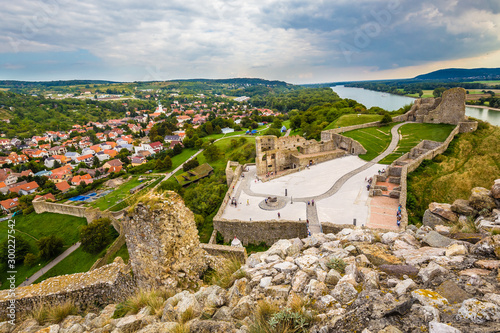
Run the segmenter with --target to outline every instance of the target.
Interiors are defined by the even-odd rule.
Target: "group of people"
[[[402,206],[400,205],[399,204],[398,208],[396,216],[397,216],[397,223],[398,227],[400,226],[402,217],[401,214],[401,210]]]
[[[369,183],[366,185],[368,191],[370,190],[372,181],[373,181],[372,177],[369,178],[365,177],[365,181]]]
[[[378,174],[380,175],[385,173],[385,169],[381,169],[383,170],[378,170]]]
[[[314,206],[314,199],[312,199],[312,200],[307,202],[308,205],[310,205]]]

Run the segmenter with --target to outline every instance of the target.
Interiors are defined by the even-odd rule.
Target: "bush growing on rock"
[[[340,273],[342,273],[343,274],[347,265],[342,259],[334,258],[333,258],[329,260],[327,264],[327,267],[331,269],[334,269]]]

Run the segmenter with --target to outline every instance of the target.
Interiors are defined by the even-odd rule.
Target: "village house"
[[[62,181],[56,184],[55,183],[56,188],[63,193],[65,193],[71,189],[71,187],[68,183],[67,181]]]
[[[120,166],[120,167],[124,164],[118,159],[114,159],[105,163],[103,166],[104,169],[110,169],[112,167],[116,167]]]
[[[133,167],[146,163],[146,159],[144,157],[138,156],[133,156],[131,160],[131,164]]]
[[[83,182],[87,185],[93,182],[93,180],[89,173],[81,176],[80,175],[74,176],[71,180],[71,184],[75,186],[76,186],[80,185],[81,182]]]
[[[63,146],[56,146],[48,149],[48,153],[50,156],[55,155],[62,155],[66,153],[67,152],[67,148]]]
[[[1,201],[0,202],[0,203],[2,210],[8,213],[12,212],[17,207],[19,203],[18,198],[11,198],[13,199],[9,199]]]
[[[93,165],[93,161],[94,157],[92,154],[86,154],[88,155],[83,155],[76,158],[76,162],[79,163],[84,162],[87,166],[91,166]]]
[[[28,183],[12,187],[9,190],[9,192],[14,193],[16,193],[20,195],[28,195],[33,193],[39,188],[38,184],[34,181]]]

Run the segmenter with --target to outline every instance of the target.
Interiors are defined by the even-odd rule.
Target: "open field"
[[[39,214],[33,213],[27,216],[17,216],[13,218],[16,222],[15,228],[16,230],[16,237],[21,237],[30,243],[30,252],[37,255],[39,251],[36,245],[36,241],[41,238],[54,234],[62,238],[64,242],[63,251],[78,241],[79,235],[79,227],[86,224],[86,219],[67,215],[48,213]],[[40,259],[31,267],[23,265],[23,258],[19,258],[19,260],[16,264],[16,285],[20,284],[27,277],[33,274],[50,261]],[[7,220],[0,222],[0,242],[4,241],[7,236]],[[0,281],[6,281],[6,270],[0,270]],[[3,283],[0,289],[8,288],[8,283]]]
[[[389,145],[391,140],[391,136],[390,132],[393,126],[394,126],[398,123],[392,123],[382,127],[373,127],[355,130],[343,133],[342,135],[352,138],[356,140],[363,145],[364,148],[367,149],[367,153],[363,155],[359,155],[360,158],[367,161],[370,161],[384,151]]]
[[[347,114],[343,115],[336,120],[329,124],[324,130],[332,129],[340,127],[344,127],[356,125],[363,124],[371,122],[379,121],[382,119],[383,115],[365,114]]]
[[[487,81],[488,80],[484,81],[473,81],[470,83],[480,83],[485,84],[491,86],[500,85],[500,80],[493,80]]]
[[[424,163],[416,170],[408,175],[408,197],[407,204],[410,222],[420,223],[424,212],[431,202],[452,203],[457,199],[469,199],[471,188],[478,187],[484,187],[489,189],[500,173],[500,127],[484,125],[485,128],[472,133],[459,134],[451,143],[447,151],[433,160]]]
[[[389,164],[391,163],[402,155],[410,151],[412,148],[423,140],[430,140],[440,142],[445,141],[455,126],[446,124],[406,124],[399,129],[400,136],[400,140],[396,149],[394,152],[379,162],[382,164]]]

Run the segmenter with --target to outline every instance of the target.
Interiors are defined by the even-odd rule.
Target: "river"
[[[393,111],[413,102],[415,98],[364,89],[362,88],[346,87],[342,85],[331,87],[333,91],[337,93],[342,98],[346,98],[353,99],[364,105],[368,108],[375,106],[377,106],[389,111]],[[493,125],[500,126],[500,111],[483,108],[478,108],[467,106],[466,109],[466,115],[472,117],[486,121]]]

